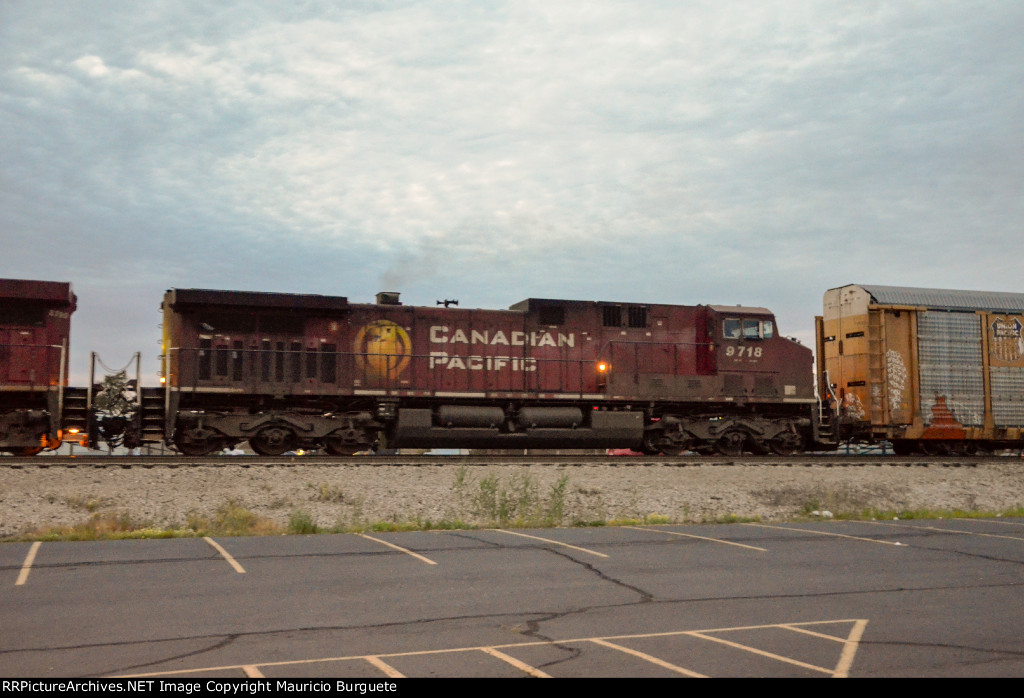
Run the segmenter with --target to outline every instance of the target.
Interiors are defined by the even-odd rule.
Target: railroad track
[[[0,458],[0,467],[11,469],[74,468],[176,468],[199,467],[238,467],[242,468],[356,465],[369,467],[462,465],[469,466],[545,464],[565,466],[604,465],[612,467],[679,466],[823,467],[974,467],[987,463],[1007,463],[1021,458],[1009,456],[906,456],[812,454],[795,456],[627,456],[585,455],[394,455],[337,457],[333,456],[224,456],[190,457],[175,454],[156,456],[106,456],[102,455],[11,457]]]

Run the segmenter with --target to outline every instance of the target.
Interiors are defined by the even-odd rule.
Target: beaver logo
[[[407,367],[410,361],[411,341],[406,331],[394,322],[387,320],[378,320],[361,327],[355,338],[353,348],[356,358],[357,369],[366,375],[395,380]]]

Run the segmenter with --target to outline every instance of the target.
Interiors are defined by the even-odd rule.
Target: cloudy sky
[[[0,277],[72,281],[80,300],[73,326],[73,374],[83,377],[90,349],[114,367],[142,350],[145,383],[155,382],[160,298],[167,287],[193,287],[333,294],[368,303],[378,290],[397,290],[412,305],[456,297],[464,307],[504,308],[526,297],[694,304],[760,304],[776,310],[782,331],[810,343],[824,290],[852,282],[1024,292],[1021,269],[1024,216],[1024,2],[1007,1],[599,0],[265,2],[0,0]]]

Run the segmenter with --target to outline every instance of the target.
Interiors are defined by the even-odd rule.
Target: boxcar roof
[[[874,303],[882,305],[898,305],[924,307],[940,310],[984,310],[1000,312],[1024,312],[1024,293],[976,291],[972,290],[941,289],[857,284],[870,295]]]

